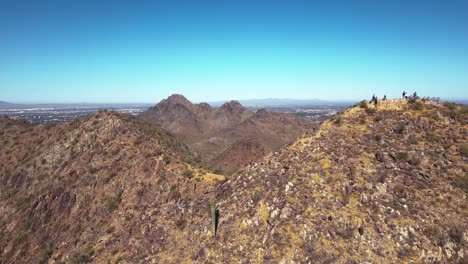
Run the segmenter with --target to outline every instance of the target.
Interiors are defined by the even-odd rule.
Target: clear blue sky
[[[211,101],[229,99],[269,98],[322,99],[330,100],[343,99],[357,100],[370,97],[373,93],[395,97],[405,90],[425,95],[468,99],[468,1],[271,1],[176,1],[98,1],[73,0],[40,1],[0,0],[0,100],[16,102],[155,102],[173,93],[181,93],[194,101]]]

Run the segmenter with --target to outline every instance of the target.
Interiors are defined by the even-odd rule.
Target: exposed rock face
[[[295,115],[275,113],[264,110],[260,110],[254,113],[246,109],[237,101],[230,101],[215,109],[205,103],[199,104],[193,104],[181,95],[173,95],[139,115],[141,119],[160,125],[175,135],[196,152],[200,154],[214,166],[230,171],[239,169],[244,164],[255,161],[264,156],[267,150],[277,150],[300,136],[310,125],[307,121]],[[249,151],[244,152],[247,141],[264,147],[258,148],[249,147]],[[233,156],[242,157],[242,161],[235,159],[231,162],[224,157]],[[245,147],[235,147],[240,144]],[[228,156],[225,151],[230,152]]]

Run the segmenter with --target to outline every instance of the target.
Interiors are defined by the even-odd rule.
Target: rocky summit
[[[196,153],[212,167],[224,170],[226,172],[234,172],[251,162],[256,161],[270,151],[278,150],[296,139],[312,126],[308,121],[296,115],[283,113],[276,113],[261,109],[255,113],[246,109],[237,101],[226,102],[216,109],[205,103],[193,104],[183,96],[175,94],[171,96],[139,115],[140,119],[159,125],[174,135]]]
[[[64,124],[33,127],[27,123],[0,117],[0,263],[333,263],[468,263],[467,203],[468,181],[467,169],[468,149],[467,135],[468,108],[463,106],[413,98],[408,100],[382,101],[376,106],[363,102],[335,115],[290,144],[229,176],[216,175],[184,160],[190,159],[191,152],[176,139],[159,127],[121,114],[102,112]],[[260,147],[251,141],[245,141],[245,145],[260,151]],[[261,112],[249,116],[250,123],[255,115],[260,119],[269,113]],[[227,150],[225,160],[231,155]],[[187,103],[181,97],[181,105]]]

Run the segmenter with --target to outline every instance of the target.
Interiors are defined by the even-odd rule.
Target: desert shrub
[[[464,224],[455,222],[453,222],[448,225],[449,229],[448,235],[452,241],[459,245],[461,245],[463,241],[464,232],[466,231],[466,227]]]
[[[362,100],[359,104],[359,107],[364,109],[368,108],[368,104],[367,104],[366,100]]]
[[[88,171],[90,174],[94,174],[101,168],[96,167],[92,167],[91,168],[90,167]]]
[[[374,138],[376,141],[380,141],[382,139],[382,135],[380,134],[376,134],[374,137]]]
[[[403,134],[403,133],[405,129],[405,125],[403,124],[402,124],[398,125],[398,126],[394,128],[394,132],[398,134]]]
[[[416,166],[420,165],[422,160],[420,156],[414,155],[410,158],[409,162],[411,165]]]
[[[440,101],[440,97],[429,97],[425,96],[427,97],[423,97],[422,96],[421,101],[425,102],[428,101],[438,102]]]
[[[51,256],[53,252],[52,248],[49,246],[42,248],[39,252],[38,260],[37,260],[40,264],[44,263],[48,263],[48,261]]]
[[[381,183],[385,183],[386,180],[388,176],[386,175],[388,174],[382,173],[384,174],[380,174],[377,179],[377,181]]]
[[[136,193],[137,197],[142,197],[144,194],[145,189],[143,185],[141,188],[137,189]]]
[[[451,185],[455,187],[459,188],[464,191],[464,192],[468,194],[468,173],[465,173],[464,175],[457,177],[451,182]]]
[[[135,146],[141,145],[140,144],[144,141],[140,138],[138,138],[134,140],[133,143]]]
[[[449,149],[452,145],[453,144],[449,141],[447,140],[442,142],[442,147],[445,149]]]
[[[182,172],[182,174],[183,176],[190,179],[192,178],[194,173],[193,172],[193,171],[187,168]]]
[[[177,228],[182,230],[184,227],[186,223],[186,220],[184,219],[180,219],[176,221],[175,224]]]
[[[115,226],[111,225],[112,226],[108,226],[106,229],[106,233],[108,233],[109,234],[114,232],[115,230]]]
[[[408,158],[408,153],[404,152],[398,152],[395,157],[396,157],[397,160],[407,160]]]
[[[421,102],[420,101],[416,101],[411,104],[411,109],[417,111],[422,110],[423,106]]]
[[[374,119],[375,122],[380,122],[383,118],[380,116],[375,116]]]
[[[411,144],[417,144],[418,142],[417,136],[415,135],[411,135],[408,140],[408,143]]]
[[[404,246],[398,250],[397,253],[397,254],[400,259],[404,259],[415,254],[415,251],[411,248],[408,246]]]
[[[178,199],[181,197],[181,194],[179,190],[178,190],[176,185],[172,185],[170,189],[169,196],[167,197],[171,200]]]
[[[164,156],[163,161],[164,159],[165,164],[167,165],[171,163],[171,157],[169,156]]]
[[[440,246],[443,244],[444,239],[442,233],[440,229],[437,225],[428,225],[430,226],[426,226],[422,231],[422,233],[430,239],[435,245]]]
[[[405,188],[405,185],[403,183],[399,182],[397,183],[396,183],[394,187],[395,191],[399,192],[403,192]]]
[[[464,144],[460,146],[460,152],[463,156],[468,157],[468,144]]]
[[[443,105],[447,108],[447,109],[451,111],[455,109],[456,108],[456,104],[454,103],[446,102],[445,101]]]
[[[111,255],[114,255],[118,253],[120,249],[118,247],[114,248],[111,252]]]
[[[374,108],[366,108],[365,111],[368,115],[372,115],[376,113],[377,110]]]
[[[459,115],[464,115],[468,114],[468,106],[465,105],[461,107],[459,111]]]
[[[408,98],[408,103],[411,104],[415,104],[413,103],[417,102],[418,97],[414,97],[412,96]]]
[[[224,174],[224,172],[221,168],[217,168],[215,169],[214,169],[213,173],[216,174],[220,174],[220,175]]]
[[[344,239],[348,239],[352,238],[356,229],[356,228],[354,225],[350,224],[347,223],[337,227],[336,228],[335,230],[336,234]]]
[[[111,212],[118,208],[119,204],[121,203],[121,199],[123,192],[122,190],[118,190],[115,196],[114,197],[108,196],[105,197],[106,206],[109,211]]]
[[[436,133],[438,132],[433,131],[430,131],[426,132],[426,140],[430,142],[439,142],[440,138],[438,134]]]
[[[92,248],[93,247],[89,247],[82,252],[78,251],[79,252],[75,252],[70,256],[69,263],[76,264],[88,263],[92,262],[92,260],[91,256],[94,252]]]
[[[338,125],[342,123],[342,121],[341,117],[337,116],[339,117],[337,117],[333,120],[333,124]]]
[[[434,120],[440,120],[439,114],[437,110],[433,110],[429,112],[426,113],[428,114],[426,114],[428,118],[430,118]]]

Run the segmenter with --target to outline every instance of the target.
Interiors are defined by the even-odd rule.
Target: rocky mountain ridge
[[[231,176],[218,175],[184,162],[188,150],[170,135],[156,126],[119,114],[104,112],[61,125],[32,127],[26,123],[6,118],[0,119],[0,141],[3,147],[0,153],[0,263],[83,263],[87,262],[136,263],[466,263],[468,255],[467,207],[468,109],[464,106],[416,100],[381,101],[376,107],[363,102],[334,116],[281,150],[272,153]]]
[[[254,113],[246,109],[237,101],[226,102],[216,109],[205,103],[193,104],[183,96],[175,94],[171,96],[139,115],[140,119],[159,125],[173,134],[193,150],[198,153],[214,167],[219,167],[225,170],[234,171],[241,168],[242,164],[247,164],[258,159],[271,150],[276,150],[291,142],[305,131],[311,125],[305,120],[292,114],[276,113],[265,110],[260,110]],[[232,152],[238,149],[244,149],[241,160],[235,160],[218,163],[223,158],[217,156],[228,150]],[[233,147],[237,145],[247,144],[255,140],[257,145],[263,145],[258,148],[252,148],[248,145]],[[231,157],[241,156],[239,152]],[[266,150],[256,153],[257,149]]]

